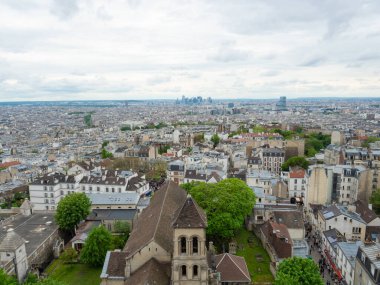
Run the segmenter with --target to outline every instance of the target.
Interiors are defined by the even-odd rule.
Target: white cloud
[[[106,0],[63,1],[57,0],[5,0],[0,2],[0,100],[86,99],[176,98],[182,96],[210,96],[216,98],[271,98],[283,95],[291,97],[316,96],[378,96],[379,87],[380,41],[380,4],[377,0],[349,1],[280,0],[260,1],[256,0],[212,1],[194,0],[190,1]]]

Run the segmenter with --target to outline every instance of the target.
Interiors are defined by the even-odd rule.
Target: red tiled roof
[[[301,168],[302,169],[291,170],[289,174],[289,177],[292,178],[304,178],[305,176],[305,170]]]
[[[13,162],[8,162],[2,163],[0,164],[0,168],[7,168],[11,166],[19,165],[21,163],[17,161],[11,161]]]

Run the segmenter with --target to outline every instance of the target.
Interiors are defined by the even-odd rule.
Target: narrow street
[[[309,252],[314,261],[318,266],[320,268],[321,276],[322,276],[324,280],[326,285],[340,285],[345,283],[343,283],[338,281],[337,279],[333,280],[333,276],[336,275],[330,267],[326,258],[322,253],[322,245],[321,241],[317,238],[313,230],[308,236],[307,240],[308,242],[309,248]]]

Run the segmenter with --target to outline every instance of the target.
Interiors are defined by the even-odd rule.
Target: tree
[[[307,258],[293,257],[284,260],[280,263],[276,275],[275,285],[319,285],[323,285],[324,283],[320,275],[319,270],[317,264],[312,260]]]
[[[305,157],[296,156],[290,158],[286,161],[283,163],[281,167],[283,171],[289,171],[289,167],[299,166],[300,167],[304,169],[308,169],[309,163],[305,158]]]
[[[115,236],[114,234],[112,240],[113,246],[111,246],[115,249],[120,249],[124,247],[129,237],[130,230],[130,226],[128,222],[124,221],[116,221],[114,225],[114,230]]]
[[[113,155],[110,151],[109,153],[105,148],[102,148],[101,155],[102,159],[111,158],[113,157]]]
[[[55,219],[60,228],[64,230],[72,231],[77,224],[87,216],[90,212],[91,200],[83,193],[74,193],[66,196],[58,203],[57,210],[55,215]]]
[[[203,182],[182,184],[181,187],[187,190],[201,207],[204,209],[207,215],[208,222],[207,233],[215,242],[222,242],[231,238],[234,236],[235,232],[241,229],[246,216],[250,214],[255,203],[255,196],[252,190],[241,180],[234,178],[226,179],[214,184],[207,184]]]
[[[60,258],[63,262],[64,263],[72,263],[77,262],[78,258],[78,254],[76,250],[71,247],[69,247],[61,254]]]
[[[372,205],[374,211],[379,215],[380,213],[380,189],[378,189],[374,192],[373,192],[370,198],[370,202]]]
[[[329,135],[325,135],[320,132],[318,133],[312,133],[306,136],[305,145],[305,155],[309,157],[313,156],[319,151],[323,148],[327,146],[331,143],[331,136]]]
[[[213,148],[214,148],[219,144],[220,140],[219,136],[217,135],[219,134],[214,134],[211,138],[211,142],[213,142]]]
[[[12,276],[7,275],[1,267],[0,269],[0,285],[17,285],[18,283],[16,279]]]
[[[112,241],[112,236],[110,232],[103,226],[99,226],[91,230],[86,240],[83,248],[81,252],[81,260],[86,263],[92,266],[97,267],[102,265],[104,261],[107,251],[111,249]]]

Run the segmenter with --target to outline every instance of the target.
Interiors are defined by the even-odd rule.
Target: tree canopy
[[[0,269],[0,285],[17,285],[18,283],[16,279],[12,276],[7,275],[1,267]]]
[[[90,212],[91,200],[83,193],[72,193],[63,198],[58,204],[57,209],[55,216],[55,219],[60,228],[64,230],[73,230],[76,225],[87,216]]]
[[[211,138],[211,142],[213,142],[213,146],[214,148],[219,144],[220,140],[219,136],[217,135],[219,134],[214,134]]]
[[[312,260],[307,258],[293,257],[284,260],[280,263],[276,275],[275,285],[323,285],[324,283],[320,275],[319,270],[317,264]]]
[[[83,248],[81,252],[81,260],[86,263],[92,266],[97,267],[102,265],[104,261],[107,251],[111,249],[112,243],[112,236],[110,232],[103,226],[99,226],[91,230],[86,240]]]
[[[281,167],[283,171],[289,171],[289,167],[299,166],[300,167],[304,169],[307,169],[309,165],[309,163],[305,158],[305,157],[296,156],[290,158],[286,161],[283,163]]]
[[[214,184],[207,184],[203,182],[182,184],[181,187],[188,191],[196,201],[206,212],[208,221],[207,234],[211,236],[214,241],[223,241],[232,238],[237,230],[241,229],[246,216],[250,214],[255,203],[255,196],[252,190],[241,180],[234,178],[226,179]]]
[[[331,136],[329,135],[325,135],[320,132],[321,133],[312,133],[308,135],[305,136],[305,155],[308,157],[312,157],[322,149],[329,145],[331,142]]]
[[[378,189],[374,192],[373,192],[370,198],[370,202],[372,205],[373,210],[379,215],[380,213],[380,189]]]
[[[112,248],[117,249],[122,249],[125,245],[129,237],[130,231],[130,226],[128,222],[124,221],[116,221],[114,224],[114,231],[115,235],[113,235],[112,242]]]

